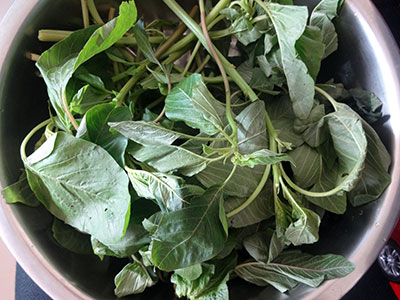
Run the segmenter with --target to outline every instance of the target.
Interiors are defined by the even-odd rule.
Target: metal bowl
[[[375,92],[384,102],[384,114],[390,114],[390,119],[382,126],[377,129],[393,157],[391,185],[379,200],[360,208],[349,208],[344,216],[326,215],[321,228],[321,241],[306,250],[316,253],[337,253],[345,256],[355,263],[356,270],[345,278],[328,281],[316,289],[299,286],[286,295],[280,294],[270,288],[255,287],[236,280],[230,284],[231,299],[339,299],[357,282],[370,266],[385,243],[397,220],[400,206],[399,196],[400,168],[400,59],[399,52],[390,32],[375,7],[367,0],[346,0],[337,24],[340,46],[339,51],[324,64],[328,74],[349,87],[361,87]],[[41,53],[47,46],[36,41],[37,29],[49,28],[70,29],[78,28],[80,22],[80,0],[15,0],[12,7],[0,25],[0,186],[4,187],[16,181],[22,166],[18,151],[20,143],[30,129],[45,118],[47,111],[47,97],[44,83],[35,74],[34,64],[25,57],[27,52]],[[32,278],[54,299],[113,299],[113,277],[121,267],[117,261],[109,259],[102,262],[96,257],[75,255],[58,247],[53,241],[49,229],[53,218],[43,209],[34,209],[19,205],[7,205],[0,199],[0,235],[17,260]],[[159,285],[140,295],[134,296],[130,299],[174,299],[172,287],[168,285]],[[147,16],[154,16],[158,13],[168,11],[159,0],[136,0],[140,13]],[[196,1],[181,1],[188,9]]]

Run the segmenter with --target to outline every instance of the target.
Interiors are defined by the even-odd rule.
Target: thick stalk
[[[71,34],[73,33],[73,31],[61,30],[41,29],[38,33],[38,37],[39,41],[46,42],[57,42],[62,40],[66,38]],[[133,37],[124,37],[115,43],[118,45],[122,45],[137,46],[137,42],[135,38]],[[148,41],[152,44],[159,44],[166,40],[161,36],[150,36]]]
[[[210,49],[207,44],[206,40],[199,25],[179,6],[175,0],[163,0],[166,5],[177,15],[180,20],[184,22],[187,26],[198,39],[206,49],[208,51],[212,54]],[[224,67],[227,73],[242,90],[244,94],[254,101],[259,98],[228,60],[216,49],[216,52]]]
[[[156,57],[158,58],[160,57],[183,35],[187,28],[185,24],[181,23],[172,35],[168,38],[166,42],[159,47],[155,53]],[[192,9],[189,14],[192,18],[194,18],[198,12],[199,8],[196,4]]]
[[[220,18],[219,14],[222,9],[226,7],[227,7],[231,0],[220,0],[213,8],[211,12],[207,15],[206,21],[207,25],[211,25],[207,27],[210,31],[210,27],[214,26],[217,22],[213,22]],[[167,54],[171,54],[171,53],[180,49],[190,44],[196,37],[193,33],[194,32],[191,32],[178,42],[165,53]],[[223,17],[223,15],[221,19],[225,18]]]
[[[83,24],[84,28],[85,28],[89,27],[90,23],[89,18],[88,6],[87,5],[87,0],[81,0],[81,6],[82,12]]]
[[[104,22],[100,16],[96,7],[94,0],[87,0],[87,5],[90,13],[94,20],[96,24],[100,25],[104,25],[105,24]]]

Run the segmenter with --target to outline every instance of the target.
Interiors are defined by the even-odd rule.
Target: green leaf
[[[321,29],[323,43],[325,44],[325,50],[324,54],[322,58],[324,59],[336,50],[338,46],[338,40],[334,25],[332,21],[337,15],[339,9],[343,2],[342,0],[322,0],[314,9],[311,15],[310,20],[310,25],[316,26]]]
[[[174,274],[178,275],[184,279],[186,279],[190,281],[193,281],[199,278],[203,272],[201,264],[197,264],[195,265],[181,269],[178,269],[174,271]]]
[[[277,238],[277,236],[275,232],[271,230],[261,231],[254,234],[244,239],[243,244],[245,248],[253,258],[260,262],[268,263],[276,258],[283,250],[285,245],[283,241]]]
[[[354,187],[360,175],[363,168],[367,150],[367,140],[363,128],[361,120],[358,115],[353,112],[347,105],[339,103],[337,105],[338,111],[330,114],[325,117],[327,121],[333,143],[334,148],[337,154],[339,162],[339,176],[345,177],[345,181],[341,182],[342,190],[349,191]]]
[[[304,188],[308,188],[316,183],[321,170],[322,166],[321,164],[322,160],[319,153],[310,147],[305,144],[288,153],[294,163],[290,165],[293,172],[295,182],[299,185]]]
[[[167,173],[175,171],[178,171],[186,176],[192,176],[200,172],[205,169],[210,160],[182,147],[172,145],[166,146],[146,146],[136,145],[135,148],[130,149],[129,153],[135,157],[138,161],[146,163],[162,173]]]
[[[165,128],[153,122],[143,121],[126,121],[120,122],[109,123],[109,126],[131,140],[145,146],[149,146],[170,145],[176,140],[183,136],[181,133]]]
[[[246,280],[259,285],[263,285],[269,283],[283,292],[294,287],[298,283],[302,283],[313,287],[317,287],[322,283],[324,279],[332,279],[346,276],[354,270],[354,265],[343,257],[338,255],[334,255],[330,254],[313,256],[299,251],[285,251],[271,263],[253,262],[245,263],[236,267],[235,272],[241,277]],[[270,277],[274,283],[269,282]]]
[[[122,37],[132,26],[136,20],[137,13],[134,1],[123,2],[120,7],[120,14],[118,18],[114,19],[101,27],[93,26],[74,32],[65,39],[59,42],[41,55],[36,65],[39,69],[46,83],[51,103],[61,121],[65,128],[69,128],[69,122],[65,114],[63,106],[63,98],[66,98],[65,91],[66,87],[74,72],[84,63],[96,55],[104,51],[110,47]]]
[[[153,277],[149,275],[149,270],[145,268],[142,264],[135,261],[134,263],[130,263],[125,266],[116,276],[114,281],[115,285],[114,293],[118,297],[122,297],[133,294],[138,294],[144,292],[145,289],[152,286],[156,284],[157,280],[153,279]]]
[[[234,253],[222,260],[214,260],[206,264],[202,264],[202,273],[197,279],[191,280],[182,276],[176,271],[171,278],[171,282],[175,284],[176,293],[178,297],[183,297],[185,296],[192,300],[210,300],[214,299],[219,300],[229,300],[228,289],[226,283],[229,278],[229,273],[233,270],[236,265],[237,255]]]
[[[184,180],[177,176],[160,173],[153,173],[141,170],[134,170],[126,167],[127,172],[133,186],[138,196],[148,199],[155,200],[163,212],[173,211],[182,209],[184,203],[189,203],[184,199],[185,195]]]
[[[298,246],[304,244],[311,244],[317,242],[319,238],[319,227],[321,220],[318,214],[311,210],[306,208],[302,207],[300,203],[295,197],[295,195],[291,193],[291,196],[285,195],[292,207],[292,222],[287,228],[285,232],[285,238],[293,244],[293,245]]]
[[[279,140],[283,143],[289,144],[285,148],[289,149],[294,147],[298,147],[304,143],[302,136],[296,133],[294,125],[295,125],[295,117],[291,103],[290,99],[286,96],[283,96],[276,99],[272,99],[266,104],[269,115],[275,129],[278,135]]]
[[[261,262],[250,262],[239,265],[235,268],[235,273],[241,278],[253,284],[260,286],[266,286],[271,285],[282,293],[283,293],[295,287],[298,283],[297,281],[290,278],[286,276],[272,270],[265,268],[265,264]]]
[[[207,88],[202,79],[200,74],[193,74],[174,87],[170,94],[167,97],[165,101],[166,116],[170,119],[176,121],[183,121],[189,126],[193,128],[200,129],[200,131],[210,135],[213,135],[223,130],[227,123],[225,112],[225,107],[214,98]]]
[[[82,234],[70,226],[62,222],[55,218],[52,227],[53,236],[59,245],[68,250],[78,254],[84,254],[88,255],[93,254],[89,235]]]
[[[295,46],[298,53],[303,61],[306,65],[309,73],[315,82],[320,69],[322,58],[324,54],[325,50],[325,46],[322,40],[322,34],[319,28],[311,26],[306,26],[305,30],[300,38],[296,42]]]
[[[310,113],[309,118],[302,120],[296,119],[294,123],[294,129],[296,132],[301,133],[302,137],[307,144],[312,147],[315,148],[319,146],[325,142],[329,136],[329,130],[324,118],[325,116],[325,108],[322,104],[314,107]]]
[[[126,233],[122,239],[114,243],[103,244],[95,238],[91,239],[93,251],[96,255],[103,256],[105,255],[110,256],[114,256],[119,258],[128,257],[135,254],[136,252],[144,246],[150,243],[151,239],[148,233],[141,224],[136,224],[131,221],[126,231]]]
[[[303,119],[307,118],[313,106],[314,90],[314,81],[308,72],[307,67],[303,61],[298,58],[295,47],[296,42],[302,35],[306,27],[308,16],[307,7],[283,5],[274,3],[262,2],[261,0],[256,2],[261,5],[267,13],[273,24],[277,35],[281,53],[283,69],[286,77],[290,95],[293,105],[294,112],[298,118]]]
[[[158,60],[156,57],[152,47],[149,41],[145,30],[143,21],[139,20],[135,26],[134,25],[133,32],[135,37],[139,48],[141,50],[144,57],[151,62],[158,65],[163,71],[165,71],[164,67],[162,65]]]
[[[96,30],[85,45],[81,52],[80,52],[75,64],[74,68],[75,70],[81,65],[97,54],[101,53],[109,48],[119,40],[123,37],[123,36],[133,25],[136,21],[137,16],[137,12],[135,2],[131,0],[131,1],[122,3],[119,8],[119,17],[112,20]]]
[[[232,158],[232,163],[242,166],[248,166],[253,169],[257,165],[270,165],[278,163],[278,162],[287,161],[294,163],[293,159],[288,155],[284,153],[278,153],[271,151],[267,149],[263,149],[250,154],[238,155]]]
[[[263,101],[255,101],[244,109],[235,119],[237,124],[238,132],[238,149],[241,154],[248,154],[264,149],[268,148],[268,142],[266,128],[265,105]]]
[[[26,173],[24,170],[19,179],[16,183],[10,185],[0,191],[0,195],[5,199],[6,203],[10,204],[21,203],[28,206],[35,207],[39,206],[40,203],[30,188],[29,184],[27,180]]]
[[[224,187],[223,192],[228,195],[243,198],[248,197],[256,188],[264,172],[265,167],[259,166],[255,166],[253,169],[245,166],[237,166],[236,170],[228,184]],[[207,167],[196,175],[196,178],[207,188],[217,185],[222,185],[231,172],[234,166],[230,160],[225,163],[222,161],[218,161],[207,164]]]
[[[88,110],[97,105],[102,104],[107,100],[108,93],[99,90],[89,85],[86,85],[80,89],[74,96],[70,104],[70,108],[71,112],[77,113],[82,115],[86,113]]]
[[[117,107],[113,104],[109,104],[101,104],[90,109],[86,114],[86,125],[88,137],[90,141],[100,146],[108,152],[117,162],[122,168],[125,164],[125,157],[124,159],[125,152],[128,142],[127,138],[119,133],[110,131],[109,122],[114,122],[132,119],[132,115],[128,107]]]
[[[219,206],[222,195],[217,189],[210,189],[203,196],[193,199],[190,206],[184,209],[164,214],[153,237],[152,260],[158,268],[165,271],[169,271],[194,265],[211,259],[223,249],[226,236],[219,217]]]
[[[359,180],[349,194],[349,198],[350,202],[353,206],[357,206],[365,204],[378,198],[384,191],[391,181],[391,177],[388,171],[391,163],[391,158],[384,145],[372,127],[366,122],[362,120],[362,125],[365,132],[368,144],[367,149],[367,154],[364,169],[363,169]]]
[[[251,204],[241,211],[228,219],[229,226],[236,228],[240,228],[245,227],[249,225],[258,223],[264,220],[268,219],[274,215],[274,209],[272,195],[272,185],[270,180],[261,192]],[[230,197],[225,200],[225,210],[228,212],[232,211],[241,205],[248,198]]]
[[[340,178],[338,172],[338,165],[336,164],[330,168],[326,166],[323,162],[321,156],[319,159],[319,163],[321,167],[319,170],[317,182],[316,183],[311,190],[313,192],[325,192],[330,190],[336,187],[340,182]],[[342,193],[326,197],[307,197],[307,200],[314,204],[319,206],[331,212],[338,214],[342,214],[346,211],[347,205],[347,200],[346,193]]]
[[[50,138],[24,162],[30,187],[37,197],[48,210],[59,219],[83,232],[89,233],[104,243],[116,243],[124,236],[130,216],[130,197],[128,189],[129,180],[127,175],[104,149],[94,144],[61,132],[55,134]]]

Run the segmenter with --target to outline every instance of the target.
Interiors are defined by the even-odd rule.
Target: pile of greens
[[[238,0],[200,1],[188,15],[175,0],[162,0],[182,23],[158,18],[147,23],[138,18],[134,1],[121,2],[118,17],[113,18],[114,8],[109,9],[109,21],[105,23],[92,0],[82,1],[84,28],[73,32],[49,30],[40,30],[39,40],[58,42],[40,56],[36,64],[47,86],[50,105],[50,118],[34,128],[22,142],[20,154],[26,170],[18,182],[3,190],[2,194],[8,203],[21,202],[30,206],[43,205],[55,218],[52,230],[58,244],[76,253],[123,258],[128,262],[115,278],[115,294],[119,297],[142,292],[161,280],[173,282],[177,296],[192,299],[229,299],[227,280],[237,277],[260,286],[271,285],[283,293],[302,283],[315,288],[325,280],[345,276],[354,269],[354,265],[339,255],[330,254],[313,256],[293,247],[318,242],[320,224],[325,212],[343,215],[349,201],[354,207],[378,199],[390,182],[388,171],[391,159],[380,139],[370,124],[380,119],[382,103],[373,93],[357,89],[348,90],[333,81],[315,84],[322,60],[337,49],[338,40],[333,21],[342,5],[342,0],[322,0],[309,15],[307,7],[293,5],[292,0]],[[44,127],[44,132],[31,155],[27,156],[25,149],[32,136]]]

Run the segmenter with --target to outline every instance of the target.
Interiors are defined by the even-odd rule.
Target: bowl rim
[[[400,208],[400,160],[395,158],[400,158],[400,123],[395,127],[393,123],[392,172],[392,182],[385,193],[385,203],[377,215],[375,225],[369,231],[360,245],[348,258],[356,265],[356,269],[346,277],[328,281],[302,298],[307,300],[316,299],[338,299],[345,295],[357,282],[372,264],[398,221],[399,213],[394,214],[393,210],[399,212]],[[66,280],[59,272],[55,270],[34,245],[15,217],[10,206],[5,203],[4,199],[0,195],[0,236],[17,261],[33,280],[49,295],[55,299],[91,299],[89,296]],[[380,62],[386,73],[392,75],[387,77],[384,84],[386,93],[399,101],[390,107],[391,115],[400,119],[400,53],[397,45],[388,27],[376,8],[370,0],[346,0],[345,3],[359,20],[368,37],[373,43],[374,49],[382,58]],[[0,22],[0,35],[3,41],[0,51],[0,80],[3,76],[3,66],[6,61],[8,52],[12,45],[15,37],[31,11],[41,0],[15,0],[6,14]],[[364,244],[371,244],[375,247],[360,247]]]

